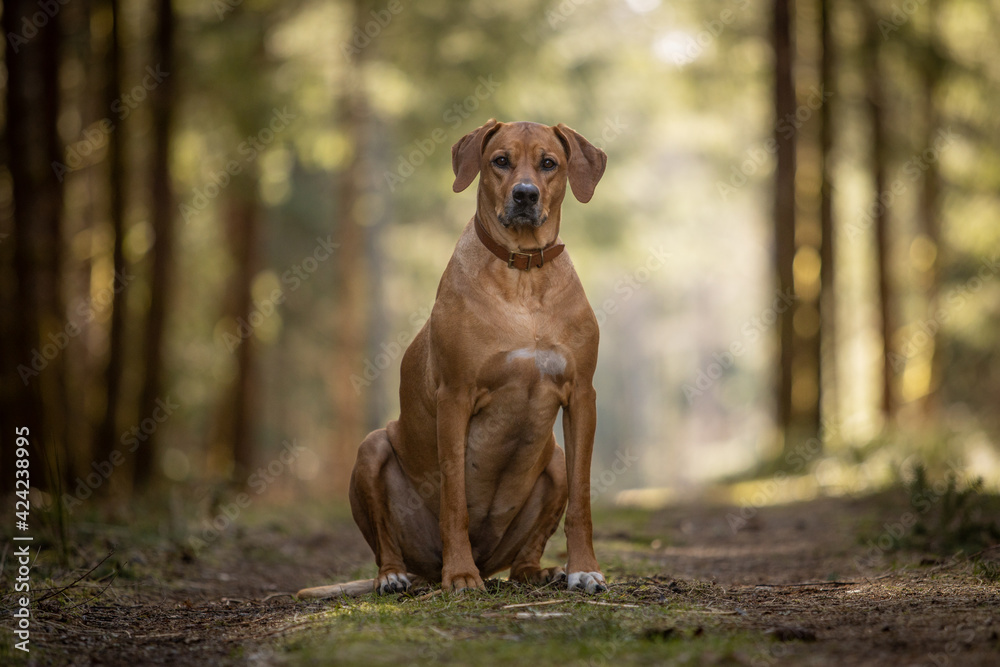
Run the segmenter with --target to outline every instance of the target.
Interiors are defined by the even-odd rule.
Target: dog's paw
[[[442,584],[442,589],[451,592],[459,592],[465,590],[483,590],[485,587],[483,581],[478,573],[466,573],[462,574],[457,574],[443,577]]]
[[[406,574],[400,573],[388,573],[379,576],[376,585],[376,591],[380,594],[401,593],[410,589],[411,583]]]
[[[567,586],[568,590],[579,590],[591,594],[605,592],[608,590],[606,582],[601,572],[573,572],[568,575]]]
[[[520,570],[516,572],[512,572],[510,578],[512,580],[537,586],[541,586],[566,580],[566,574],[563,568],[558,566],[544,569],[538,568]]]
[[[567,574],[562,567],[552,567],[542,571],[544,572],[548,572],[548,579],[546,583],[557,583],[567,581]]]

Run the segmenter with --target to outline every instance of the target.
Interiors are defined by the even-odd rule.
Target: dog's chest
[[[497,337],[486,346],[497,351],[484,358],[480,358],[477,376],[477,388],[479,392],[494,393],[506,388],[513,388],[530,393],[537,401],[539,391],[560,393],[560,388],[572,380],[575,371],[574,350],[563,343],[566,338],[563,328],[552,322],[552,318],[514,311],[493,333]]]
[[[513,387],[532,395],[523,399],[536,405],[541,393],[562,393],[563,386],[572,381],[575,371],[573,337],[563,311],[542,299],[532,299],[509,304],[501,310],[494,309],[492,313],[493,328],[488,329],[491,340],[483,341],[492,354],[478,359],[477,390],[481,392],[494,392]]]
[[[468,445],[468,458],[480,465],[479,471],[495,475],[512,466],[517,469],[531,467],[538,459],[532,452],[539,451],[549,440],[559,409],[568,400],[574,366],[571,352],[562,346],[541,341],[535,346],[526,341],[523,345],[497,352],[486,361],[478,377],[478,396],[470,423]]]
[[[548,379],[554,379],[562,377],[567,367],[567,357],[557,349],[540,349],[533,347],[522,347],[506,353],[506,366],[512,366],[518,364],[523,360],[528,360],[533,363],[540,377]]]
[[[561,304],[552,303],[553,299],[538,298],[508,301],[502,309],[494,307],[489,318],[492,326],[479,331],[489,339],[479,341],[473,349],[489,349],[492,353],[476,358],[476,397],[469,429],[469,455],[474,459],[482,457],[490,470],[498,471],[508,466],[533,465],[537,458],[532,452],[548,444],[560,407],[567,404],[576,374],[577,337],[572,330],[564,297]]]

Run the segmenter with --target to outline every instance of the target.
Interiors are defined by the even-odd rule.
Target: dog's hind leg
[[[375,588],[380,593],[401,592],[410,589],[414,575],[433,581],[440,579],[441,549],[437,523],[402,471],[388,437],[386,428],[371,432],[360,445],[350,487],[350,500],[354,519],[374,553],[379,570]]]

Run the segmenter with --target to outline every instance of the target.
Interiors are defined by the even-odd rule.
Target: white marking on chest
[[[550,350],[537,350],[533,348],[521,348],[508,352],[507,361],[509,363],[517,359],[534,359],[538,371],[543,375],[549,375],[553,376],[560,375],[565,371],[566,365],[566,359],[557,352]]]

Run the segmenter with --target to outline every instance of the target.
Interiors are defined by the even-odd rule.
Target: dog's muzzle
[[[538,187],[530,183],[518,183],[512,189],[505,206],[504,215],[500,218],[505,227],[513,226],[529,226],[538,227],[542,225],[547,218],[541,214],[541,207],[539,203],[540,193]]]

